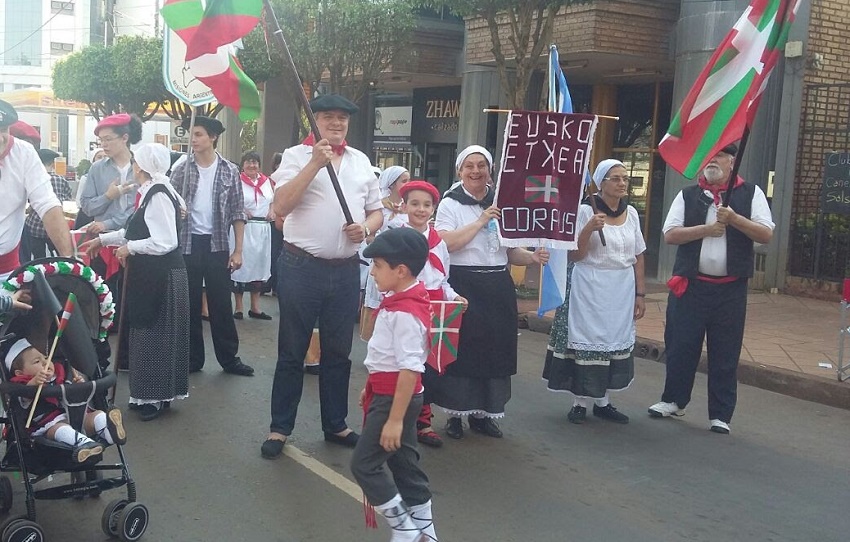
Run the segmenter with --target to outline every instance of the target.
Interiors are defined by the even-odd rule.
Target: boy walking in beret
[[[380,291],[386,294],[376,312],[374,332],[369,342],[365,362],[369,376],[360,401],[365,413],[363,430],[354,451],[351,466],[352,472],[368,501],[386,519],[392,530],[391,542],[413,542],[437,540],[431,513],[431,495],[427,477],[418,464],[416,421],[422,406],[422,374],[425,370],[431,317],[430,299],[424,285],[416,279],[428,259],[428,243],[422,234],[410,228],[398,228],[382,233],[364,252],[364,256],[373,258],[372,274]]]

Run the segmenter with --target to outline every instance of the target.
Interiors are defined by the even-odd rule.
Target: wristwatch
[[[369,227],[365,223],[363,224],[365,235],[365,237],[370,237],[372,232],[371,231]]]

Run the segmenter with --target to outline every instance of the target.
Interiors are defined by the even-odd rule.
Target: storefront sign
[[[413,125],[412,138],[414,143],[457,143],[460,109],[461,87],[436,87],[434,88],[415,89],[413,93]]]
[[[824,174],[821,197],[821,207],[823,213],[850,214],[850,152],[825,154]]]
[[[410,143],[412,122],[412,107],[408,106],[400,107],[375,107],[375,123],[373,135],[373,142],[377,145],[384,143]]]

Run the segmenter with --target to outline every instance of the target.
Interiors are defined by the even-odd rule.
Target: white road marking
[[[311,472],[323,479],[332,485],[353,498],[358,502],[362,504],[363,496],[362,491],[358,485],[325,465],[294,446],[287,444],[284,448],[284,454],[303,466]]]

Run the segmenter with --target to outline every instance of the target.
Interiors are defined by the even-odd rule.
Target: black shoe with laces
[[[578,405],[574,405],[567,415],[568,421],[575,424],[582,424],[585,422],[587,409]]]
[[[464,435],[463,424],[461,418],[457,417],[450,417],[447,421],[445,430],[447,435],[451,438],[456,439],[462,439]]]
[[[225,373],[237,375],[242,376],[254,376],[254,370],[252,367],[245,364],[237,357],[234,362],[230,365],[222,369]]]
[[[597,417],[603,418],[619,424],[629,424],[629,417],[619,412],[614,406],[610,403],[604,407],[600,407],[594,404],[593,411],[593,415]]]
[[[469,424],[471,430],[478,433],[495,438],[502,438],[503,434],[502,432],[496,423],[492,418],[476,418],[470,415]]]

